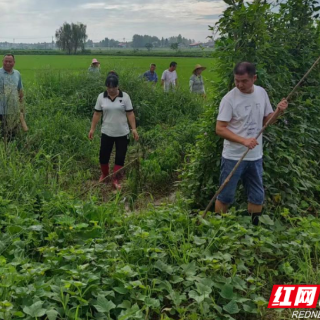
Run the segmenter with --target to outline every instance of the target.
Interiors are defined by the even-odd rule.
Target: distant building
[[[123,42],[119,42],[121,43],[118,43],[117,47],[122,48],[126,48],[127,46],[127,44]]]
[[[189,47],[192,48],[198,48],[204,45],[202,44],[204,43],[198,42],[190,44],[189,43]]]
[[[210,41],[208,42],[203,44],[204,47],[209,48],[213,48],[214,46],[214,41]]]

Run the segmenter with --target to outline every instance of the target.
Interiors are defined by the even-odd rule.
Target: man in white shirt
[[[162,75],[161,80],[161,84],[164,88],[164,91],[167,92],[174,89],[177,85],[177,79],[178,79],[176,70],[177,66],[177,63],[175,62],[171,62],[170,65],[169,69],[165,70]]]
[[[257,78],[255,66],[251,63],[247,62],[241,62],[234,68],[235,88],[225,95],[220,104],[216,127],[216,133],[224,139],[224,145],[222,157],[220,181],[220,185],[223,183],[243,154],[249,148],[250,150],[226,186],[221,192],[217,198],[215,205],[215,212],[219,213],[228,211],[228,206],[233,203],[238,182],[241,180],[244,185],[248,199],[248,212],[252,217],[253,224],[257,225],[261,214],[264,200],[264,192],[262,176],[263,172],[262,157],[263,159],[262,140],[262,135],[256,140],[255,138],[265,124],[274,114],[269,98],[265,90],[261,87],[254,85]],[[282,114],[288,106],[288,101],[282,100],[277,107]]]

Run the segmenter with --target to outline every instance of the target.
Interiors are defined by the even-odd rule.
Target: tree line
[[[93,41],[89,39],[86,33],[87,26],[82,23],[70,23],[65,22],[59,29],[57,29],[55,34],[56,40],[56,46],[60,49],[67,52],[69,54],[76,54],[78,50],[84,51],[86,47],[93,47],[95,45],[98,47],[119,47],[120,42],[114,39],[105,38],[98,43],[94,44]],[[158,48],[163,47],[161,48],[169,47],[176,50],[181,45],[188,45],[194,42],[196,40],[184,38],[181,34],[167,38],[162,37],[161,39],[155,36],[135,34],[130,42],[123,43],[120,45],[135,48],[146,48],[150,51],[152,47]]]
[[[86,31],[87,26],[82,23],[78,23],[76,24],[72,23],[70,24],[65,22],[55,33],[57,47],[65,51],[69,54],[73,53],[76,54],[78,49],[84,50],[86,41],[88,37]]]
[[[143,35],[134,34],[131,44],[132,48],[153,47],[169,47],[173,44],[178,44],[188,45],[196,41],[193,41],[195,40],[184,38],[180,33],[178,36],[174,36],[167,38],[162,37],[161,39],[155,36]]]

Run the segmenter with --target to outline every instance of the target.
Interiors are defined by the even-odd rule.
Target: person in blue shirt
[[[152,63],[150,66],[150,70],[145,72],[143,75],[143,78],[148,81],[153,83],[156,84],[158,80],[158,77],[155,71],[156,67],[156,64]]]
[[[24,131],[29,131],[27,126],[24,118],[23,95],[23,86],[20,73],[18,70],[14,69],[15,61],[14,55],[10,54],[6,54],[3,58],[3,66],[0,70],[0,135],[5,138],[6,141],[10,141],[17,134],[20,124]]]

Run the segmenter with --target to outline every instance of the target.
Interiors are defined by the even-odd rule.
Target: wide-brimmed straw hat
[[[100,62],[96,59],[92,59],[92,64],[97,63],[98,63]]]
[[[199,64],[197,64],[194,69],[193,72],[194,72],[199,69],[203,70],[202,71],[206,69],[206,67],[204,67]]]

